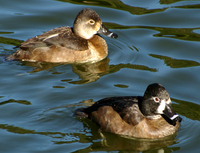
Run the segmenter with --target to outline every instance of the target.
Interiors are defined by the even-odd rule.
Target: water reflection
[[[16,46],[22,43],[23,41],[16,39],[1,37],[0,38],[0,43],[10,45]],[[7,32],[3,33],[4,34],[9,34],[13,32],[8,33],[10,32]],[[3,32],[0,32],[1,35],[2,33]]]
[[[156,34],[153,36],[158,37],[162,37],[173,38],[182,40],[193,41],[199,41],[200,39],[200,35],[196,33],[192,32],[195,30],[196,30],[200,29],[199,27],[195,28],[170,28],[154,27],[149,27],[148,29],[156,30],[160,32],[159,34]]]
[[[36,132],[35,130],[31,130],[18,127],[17,127],[13,125],[4,124],[0,124],[0,129],[5,129],[9,132],[17,134],[35,134],[44,135],[54,138],[54,137],[57,138],[65,138],[65,136],[67,137],[72,136],[73,138],[73,135],[67,133],[55,132]],[[75,135],[74,138],[75,140]]]
[[[172,68],[183,68],[190,67],[199,66],[200,64],[200,63],[193,61],[188,60],[174,59],[170,57],[160,55],[152,54],[148,54],[152,57],[157,58],[163,60],[164,60],[164,61],[166,65],[171,67]]]
[[[163,37],[177,39],[181,40],[194,41],[199,41],[200,39],[200,34],[194,32],[195,30],[199,30],[200,28],[200,27],[192,28],[169,28],[161,27],[145,26],[127,26],[121,25],[114,23],[106,23],[104,24],[108,27],[112,27],[112,29],[143,29],[147,29],[151,30],[160,31],[158,32],[160,33],[152,35],[155,37]]]
[[[58,0],[60,1],[74,4],[85,5],[103,7],[113,8],[114,9],[118,9],[124,11],[126,11],[132,14],[136,14],[138,15],[154,13],[158,12],[162,12],[166,10],[167,8],[168,7],[164,8],[152,9],[148,9],[140,7],[136,7],[125,4],[120,0],[90,0],[84,1],[86,0],[80,0],[76,1],[70,0]]]
[[[195,8],[196,9],[200,8],[200,4],[195,4],[191,5],[184,5],[174,7],[176,8],[180,8],[193,9]],[[184,1],[182,0],[176,0],[179,1]],[[172,0],[172,1],[173,1],[174,0]],[[197,3],[198,3],[198,2],[197,1]]]
[[[103,75],[108,73],[109,69],[109,59],[107,58],[101,61],[96,63],[84,64],[76,64],[78,65],[73,64],[71,65],[72,67],[73,72],[77,74],[78,75],[80,80],[78,81],[71,81],[68,83],[77,84],[83,84],[92,82],[96,81]]]
[[[160,0],[159,3],[162,4],[170,4],[175,3],[180,1],[184,1],[182,0]]]
[[[177,113],[182,115],[193,120],[197,120],[200,121],[200,105],[190,102],[177,99],[173,98],[170,99],[178,104],[172,104],[172,105],[174,109]]]
[[[10,99],[2,102],[0,102],[0,105],[10,104],[11,103],[15,103],[27,105],[31,105],[31,102],[30,102],[26,100],[20,100]]]
[[[122,137],[118,135],[103,131],[100,131],[99,127],[94,124],[94,123],[87,119],[80,119],[83,123],[85,129],[90,129],[91,131],[92,136],[88,137],[88,136],[85,137],[81,136],[80,141],[82,143],[89,140],[88,139],[93,142],[92,143],[89,147],[79,150],[79,151],[83,152],[96,151],[113,151],[118,150],[116,151],[123,150],[130,151],[134,151],[138,152],[147,150],[152,149],[155,151],[158,150],[162,149],[161,148],[165,151],[169,152],[173,151],[171,149],[166,146],[169,146],[175,144],[177,140],[173,136],[161,139],[153,140],[143,139],[139,139],[127,137]],[[179,150],[179,146],[175,149]]]
[[[136,7],[125,4],[120,0],[90,0],[84,1],[86,0],[76,0],[78,1],[70,0],[57,0],[60,1],[65,2],[73,4],[86,5],[91,6],[106,7],[120,10],[128,12],[131,14],[138,15],[150,14],[153,13],[163,12],[167,9],[172,7],[170,6],[166,7],[166,5],[163,5],[165,7],[161,7],[162,5],[160,7],[162,8],[150,9],[142,7]],[[173,7],[176,8],[200,8],[200,6],[199,4],[189,5],[184,5],[183,7],[180,3],[180,7],[177,3],[177,5]],[[184,0],[160,0],[159,3],[162,4],[169,4],[176,3]]]
[[[94,124],[88,120],[83,122],[84,124],[84,128],[91,130],[91,132],[92,136],[87,134],[87,132],[77,133],[72,133],[52,132],[48,131],[44,132],[36,132],[35,130],[31,130],[18,127],[17,127],[13,125],[4,124],[0,124],[0,129],[3,129],[8,131],[9,132],[17,134],[37,134],[47,136],[52,138],[52,142],[54,142],[54,144],[67,144],[76,142],[83,143],[88,143],[92,144],[88,147],[77,151],[85,152],[96,151],[103,151],[120,150],[143,151],[151,149],[158,150],[162,148],[164,150],[168,152],[171,152],[171,148],[166,147],[176,143],[176,139],[170,138],[159,140],[148,140],[136,139],[124,138],[117,135],[111,133],[103,132],[101,134],[98,132],[98,127],[90,124]],[[101,136],[102,134],[106,137],[103,140]],[[176,147],[176,151],[180,148]]]
[[[114,73],[124,68],[140,70],[145,71],[157,72],[156,68],[151,68],[147,66],[143,65],[131,64],[129,63],[125,64],[121,63],[116,65],[109,65],[109,58],[107,58],[103,60],[95,63],[91,63],[75,64],[70,64],[72,68],[73,72],[79,76],[79,80],[64,79],[60,80],[63,82],[67,82],[73,84],[83,84],[90,83],[96,81],[101,77],[107,74]],[[33,73],[45,70],[47,70],[51,71],[51,68],[56,67],[60,65],[65,65],[65,63],[49,63],[31,62],[21,62],[23,67],[24,66],[36,67],[31,71],[28,73]],[[52,74],[60,74],[60,72],[55,72]]]
[[[60,80],[63,82],[67,82],[73,84],[84,84],[96,81],[103,75],[108,73],[109,71],[109,59],[107,58],[103,60],[95,63],[91,63],[75,64],[70,64],[72,68],[72,71],[79,76],[79,80],[72,81],[72,79],[64,79]],[[51,68],[56,67],[62,65],[67,65],[65,66],[69,65],[65,63],[50,63],[32,62],[21,62],[23,67],[24,66],[36,67],[31,71],[28,73],[33,73],[45,70],[47,70],[51,71]],[[60,72],[53,72],[53,74],[60,74]]]

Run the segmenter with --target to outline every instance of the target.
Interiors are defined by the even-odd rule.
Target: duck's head
[[[182,119],[181,118],[178,114],[176,114],[171,105],[171,100],[169,94],[163,86],[157,83],[155,83],[149,85],[146,90],[143,97],[143,100],[140,105],[140,109],[144,116],[151,119],[156,119],[161,117],[162,116],[171,123],[170,124],[176,125],[176,121],[181,122]]]
[[[103,25],[100,17],[94,10],[87,8],[85,9],[84,9],[80,12],[79,13],[76,18],[74,22],[73,29],[73,30],[76,35],[81,37],[85,39],[90,39],[96,34],[101,34],[106,36],[108,37],[115,38],[119,37],[117,35],[111,32]]]

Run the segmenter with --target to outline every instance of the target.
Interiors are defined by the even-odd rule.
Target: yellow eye
[[[95,23],[95,21],[91,19],[90,21],[89,19],[89,23],[92,25],[96,24]]]

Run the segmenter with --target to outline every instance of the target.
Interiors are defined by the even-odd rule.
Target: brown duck
[[[103,25],[101,20],[98,14],[94,10],[86,8],[81,11],[77,16],[74,22],[73,28],[69,27],[61,27],[53,29],[35,37],[29,39],[18,46],[16,46],[20,48],[13,54],[8,56],[6,60],[18,60],[34,62],[40,61],[41,62],[51,62],[55,63],[60,62],[74,63],[95,62],[99,61],[105,58],[108,54],[108,48],[105,40],[97,34],[102,34],[112,38],[117,38],[117,35],[111,32]]]

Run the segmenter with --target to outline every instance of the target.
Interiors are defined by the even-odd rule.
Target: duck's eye
[[[92,25],[96,24],[95,23],[95,21],[91,19],[90,21],[89,19],[89,23]]]
[[[153,99],[156,103],[160,102],[160,99],[157,97],[153,97]]]

